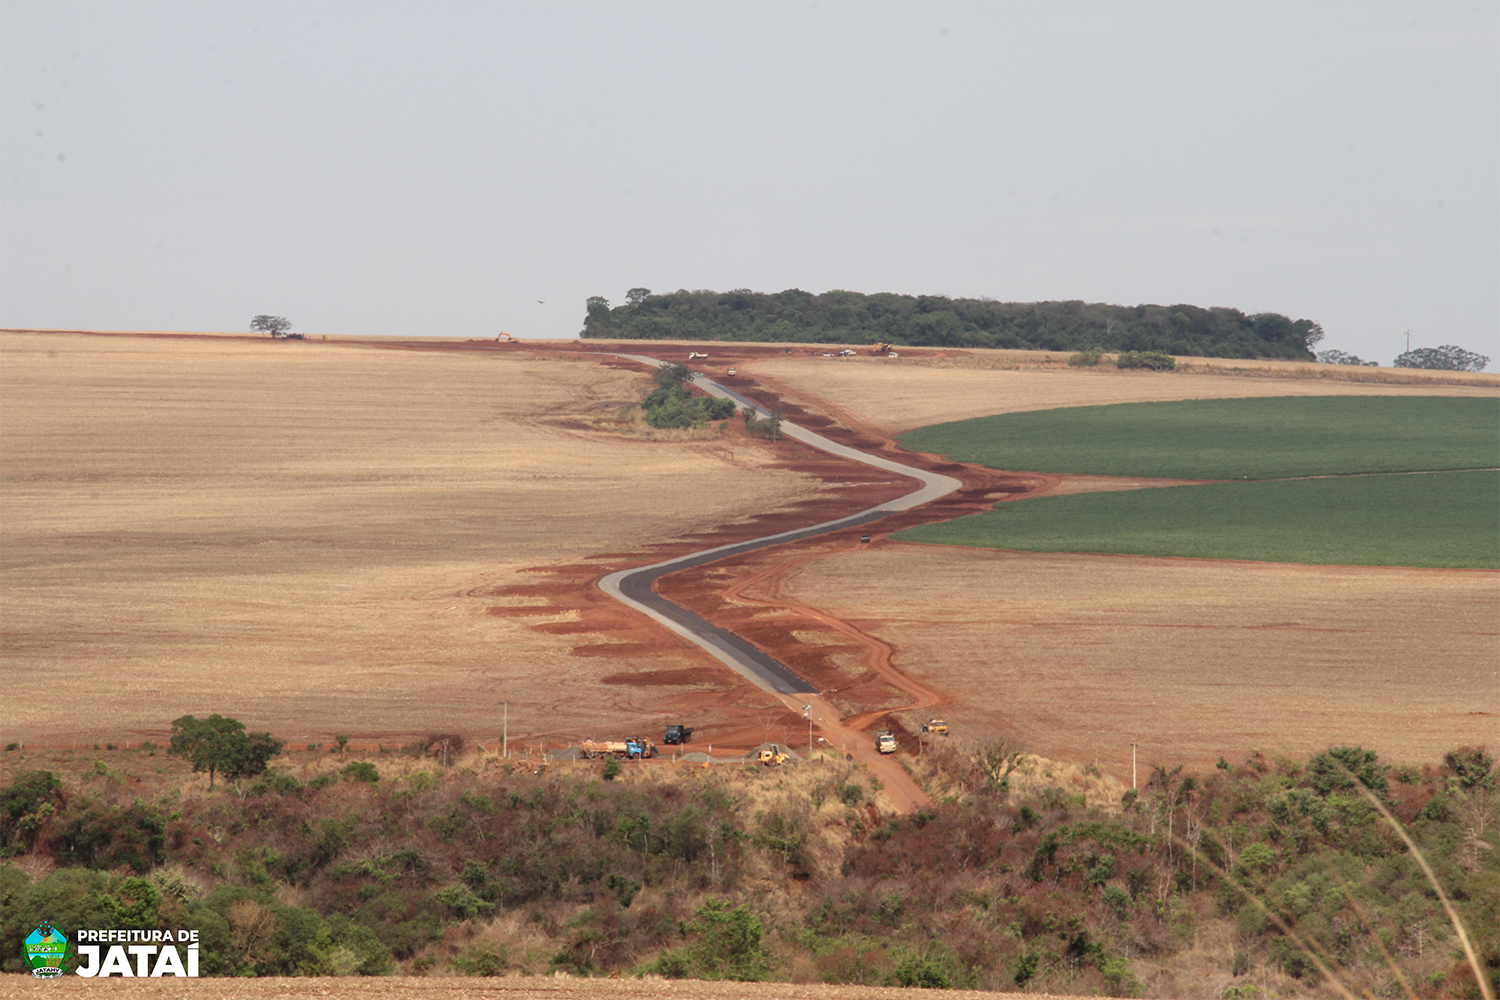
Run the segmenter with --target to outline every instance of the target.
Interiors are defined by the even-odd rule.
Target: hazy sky
[[[1452,344],[1500,357],[1500,3],[691,3],[4,3],[0,13],[0,326],[243,331],[254,313],[282,314],[309,333],[574,337],[591,294],[621,302],[627,289],[800,289],[1222,306],[1319,321],[1332,347],[1387,364],[1406,346]]]

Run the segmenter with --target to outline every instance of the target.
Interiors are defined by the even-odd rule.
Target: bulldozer
[[[872,345],[872,354],[879,356],[886,355],[891,351],[892,345],[888,343],[878,342]]]
[[[771,745],[760,749],[757,760],[763,765],[768,767],[781,765],[788,759],[788,755],[777,745]]]

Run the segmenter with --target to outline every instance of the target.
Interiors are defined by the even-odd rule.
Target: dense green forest
[[[1054,351],[1154,351],[1181,356],[1315,360],[1312,349],[1324,334],[1316,323],[1272,313],[1246,314],[1231,308],[1178,305],[1121,306],[1073,301],[1009,303],[992,300],[830,291],[818,296],[795,288],[776,293],[691,291],[656,294],[638,287],[629,291],[626,303],[613,307],[602,297],[589,298],[582,336],[595,339],[664,339],[866,344],[880,341],[900,346],[1035,349]]]
[[[1197,775],[1155,766],[1138,792],[1004,747],[951,741],[908,763],[940,805],[904,819],[878,813],[871,776],[835,753],[779,768],[604,762],[543,765],[472,752],[452,756],[296,752],[255,780],[225,781],[212,793],[179,762],[140,750],[78,758],[70,752],[7,752],[0,801],[0,937],[5,971],[22,971],[21,936],[44,919],[68,933],[82,927],[200,930],[204,975],[653,973],[665,976],[1235,998],[1328,994],[1327,974],[1358,995],[1479,996],[1475,977],[1436,889],[1440,886],[1467,927],[1487,979],[1500,978],[1500,874],[1493,761],[1483,750],[1459,749],[1429,768],[1390,767],[1364,748],[1335,747],[1304,762],[1257,752]]]

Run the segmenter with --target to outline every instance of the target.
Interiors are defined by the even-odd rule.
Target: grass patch
[[[1319,564],[1500,569],[1500,533],[1496,527],[1500,502],[1500,473],[1477,472],[1363,476],[1276,482],[1227,483],[1043,498],[1003,503],[991,512],[898,532],[897,540],[1029,551],[1106,553]]]
[[[1424,396],[1420,397],[1276,397],[1077,407],[985,417],[922,428],[900,436],[904,448],[997,468],[1043,472],[1187,479],[1274,479],[1301,476],[1496,468],[1500,463],[1500,399]]]

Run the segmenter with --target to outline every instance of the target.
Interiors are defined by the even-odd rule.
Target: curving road
[[[650,565],[608,574],[599,581],[600,588],[621,602],[644,613],[700,647],[763,690],[776,695],[816,695],[816,688],[755,646],[656,593],[654,583],[660,576],[753,550],[869,523],[949,494],[964,484],[955,478],[918,469],[842,445],[806,428],[782,421],[783,435],[829,453],[921,481],[923,486],[912,493],[847,517],[743,542],[716,547]],[[758,417],[765,412],[756,403],[700,375],[693,383],[713,397],[732,399],[741,407],[754,408]],[[642,355],[620,354],[624,358],[658,367],[668,363]]]

